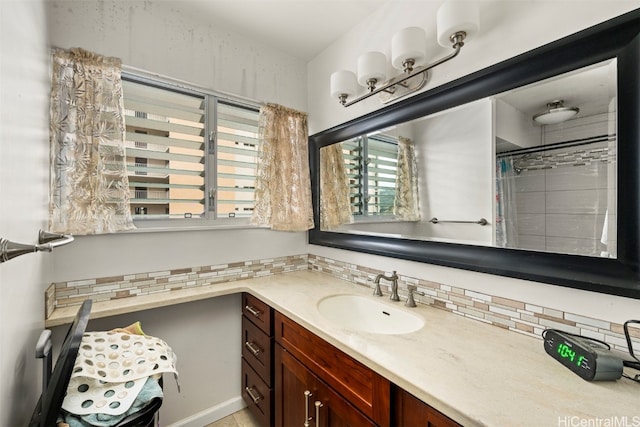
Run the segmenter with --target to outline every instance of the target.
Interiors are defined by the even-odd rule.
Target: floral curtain
[[[322,189],[320,193],[320,225],[322,230],[330,230],[344,224],[352,223],[353,221],[349,191],[349,183],[344,161],[343,152],[341,143],[337,143],[321,148],[320,161],[320,185]]]
[[[129,205],[129,189],[124,142],[124,122],[120,59],[101,56],[81,49],[62,50],[56,49],[53,53],[52,84],[50,106],[51,181],[50,186],[50,231],[83,235],[115,232],[134,228]]]
[[[273,104],[268,104],[261,107],[259,123],[259,137],[260,143],[258,159],[255,195],[255,205],[251,222],[258,225],[266,225],[275,230],[292,231],[304,231],[314,227],[314,223],[311,196],[310,175],[308,156],[308,146],[307,114]]]
[[[414,145],[411,139],[403,137],[398,137],[398,144],[397,171],[396,182],[396,187],[393,212],[397,219],[405,221],[419,221],[421,217],[419,203],[417,166],[415,154]]]

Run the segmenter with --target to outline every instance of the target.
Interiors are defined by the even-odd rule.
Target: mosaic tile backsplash
[[[310,269],[373,289],[373,281],[376,275],[387,272],[310,254],[232,263],[82,280],[51,284],[45,294],[46,314],[48,318],[55,308],[81,304],[89,296],[95,301],[111,300],[212,284]],[[416,302],[429,305],[462,316],[540,339],[543,329],[554,328],[603,340],[617,350],[628,351],[622,325],[514,300],[477,292],[417,278],[399,275],[399,293],[404,299],[410,287],[426,295],[415,295]],[[640,348],[640,328],[630,328],[634,349]],[[381,282],[383,292],[389,292],[388,286]]]
[[[90,297],[96,302],[132,297],[214,284],[308,269],[308,254],[214,265],[160,271],[91,279],[54,283],[47,289],[45,297],[46,305],[46,316],[49,317],[55,308],[81,304],[86,298]]]

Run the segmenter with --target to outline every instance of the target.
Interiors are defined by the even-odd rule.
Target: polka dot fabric
[[[70,381],[62,407],[65,410],[76,415],[87,415],[97,413],[112,415],[120,415],[126,412],[130,408],[147,380],[147,378],[129,381],[122,383],[107,383],[93,378],[83,377],[73,377]]]
[[[142,335],[134,335],[112,331],[110,332],[92,332],[84,334],[62,408],[69,412],[80,415],[99,413],[119,415],[127,411],[137,396],[149,376],[169,372],[177,374],[174,361],[175,357],[170,347],[160,338]]]

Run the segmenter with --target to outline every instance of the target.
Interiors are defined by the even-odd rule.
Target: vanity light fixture
[[[454,52],[430,64],[419,65],[426,58],[427,43],[424,29],[417,27],[409,27],[401,30],[393,36],[391,46],[391,62],[394,68],[404,72],[386,81],[387,59],[382,52],[368,52],[361,55],[357,62],[357,77],[353,72],[345,70],[336,71],[331,75],[330,84],[331,97],[336,97],[343,106],[347,107],[377,94],[381,95],[382,102],[386,103],[414,92],[424,87],[428,80],[428,71],[433,68],[456,57],[467,39],[477,33],[479,26],[479,13],[477,3],[457,0],[447,0],[437,11],[437,42],[444,47],[452,46]],[[358,92],[357,83],[367,88],[366,93],[354,99],[348,100]]]
[[[575,107],[564,107],[564,100],[554,100],[554,101],[547,103],[547,110],[533,116],[533,120],[544,125],[561,123],[573,117],[579,112],[579,108]]]

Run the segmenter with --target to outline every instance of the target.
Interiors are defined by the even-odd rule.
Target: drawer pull
[[[254,404],[258,404],[262,399],[262,397],[260,394],[254,391],[253,387],[247,387],[249,386],[245,387],[245,390],[254,403]]]
[[[305,390],[307,391],[304,391],[305,401],[305,416],[304,427],[310,427],[310,422],[312,419],[309,415],[309,398],[313,396],[311,392],[309,390]]]
[[[316,401],[315,404],[316,412],[315,410],[316,418],[316,427],[320,427],[320,409],[323,405],[321,401]]]
[[[253,355],[257,357],[262,351],[262,349],[258,347],[252,342],[246,341],[245,344],[245,346]]]
[[[260,317],[262,313],[261,311],[250,305],[246,305],[245,308],[249,313],[256,317]]]

